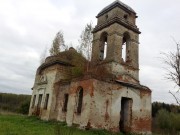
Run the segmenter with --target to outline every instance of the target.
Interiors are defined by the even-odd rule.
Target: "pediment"
[[[45,75],[40,75],[38,79],[38,80],[37,84],[41,84],[39,85],[43,84],[47,84],[47,76]]]

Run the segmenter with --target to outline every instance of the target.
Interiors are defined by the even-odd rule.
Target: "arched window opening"
[[[78,96],[77,94],[78,99],[77,106],[77,114],[81,114],[82,109],[83,95],[83,88],[81,87],[77,88],[79,89],[78,92]]]
[[[129,52],[128,47],[129,49],[129,43],[130,37],[128,33],[125,33],[123,38],[122,45],[122,53],[121,57],[125,63],[126,62],[127,62],[129,58]]]
[[[101,37],[101,41],[100,50],[100,60],[104,60],[106,58],[107,54],[107,33],[103,33]]]
[[[125,21],[126,20],[128,19],[128,15],[126,13],[124,16]]]

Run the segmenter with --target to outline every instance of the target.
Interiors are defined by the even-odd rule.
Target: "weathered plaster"
[[[123,131],[126,132],[132,132],[146,134],[151,134],[151,89],[141,85],[139,79],[139,30],[136,25],[136,13],[131,11],[127,6],[118,5],[118,1],[114,1],[115,5],[112,5],[98,14],[97,18],[98,22],[93,32],[93,36],[92,59],[90,63],[90,67],[88,71],[85,70],[81,75],[75,76],[72,72],[74,68],[79,68],[78,62],[83,65],[83,70],[88,62],[72,48],[57,55],[48,57],[45,62],[38,69],[36,75],[35,82],[33,87],[31,103],[29,111],[29,115],[37,115],[42,119],[47,120],[51,120],[53,119],[66,122],[68,126],[75,124],[82,128],[88,129],[91,128],[99,128],[109,130],[115,132]],[[126,58],[122,59],[122,46],[125,41],[126,43]],[[106,59],[101,59],[105,52],[102,50],[106,41],[107,43],[107,50]],[[46,94],[49,94],[48,107],[44,108],[46,101]],[[39,108],[38,109],[39,96],[42,95],[42,100]],[[33,106],[33,98],[36,94],[36,99]],[[65,96],[67,99],[67,94],[69,99],[65,103]],[[81,92],[82,98],[80,95],[80,90]]]

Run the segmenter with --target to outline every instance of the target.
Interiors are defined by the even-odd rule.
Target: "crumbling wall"
[[[67,67],[61,66],[57,64],[55,65],[53,65],[47,68],[46,68],[37,74],[36,75],[35,84],[34,82],[33,90],[30,107],[29,111],[29,115],[36,115],[42,117],[40,118],[46,120],[53,119],[57,119],[56,101],[57,91],[59,86],[57,84],[61,79],[65,79],[69,78],[70,74],[67,71],[71,70]],[[44,108],[45,102],[46,94],[49,94],[48,104],[47,109]],[[42,99],[41,103],[40,108],[37,108],[38,100],[40,94],[42,94]],[[33,108],[32,109],[32,104],[34,95],[36,95],[36,98],[35,103]],[[43,77],[46,79],[42,81],[41,78]]]
[[[139,80],[139,50],[138,52],[139,44],[139,35],[133,31],[120,25],[116,23],[113,24],[94,33],[93,41],[92,56],[92,65],[95,67],[99,65],[108,63],[110,64],[107,66],[111,66],[109,73],[116,74],[114,75],[119,74],[119,75],[123,74],[121,73],[130,75],[137,80]],[[102,62],[99,57],[100,53],[100,46],[102,41],[99,39],[101,39],[101,35],[105,32],[108,34],[107,37],[107,55],[106,57]],[[129,48],[127,48],[126,52],[128,55],[129,60],[125,62],[122,58],[122,45],[123,37],[124,33],[128,33],[130,37]]]
[[[31,108],[32,104],[32,103],[31,101],[30,111],[29,115],[37,115],[41,117],[43,119],[49,120],[47,119],[49,119],[49,115],[51,107],[50,105],[52,104],[52,96],[53,82],[55,81],[56,69],[55,67],[52,67],[48,69],[42,71],[41,74],[37,74],[36,77],[37,78],[35,84],[33,88],[32,99],[34,95],[36,95],[36,99],[34,108]],[[45,96],[47,94],[49,94],[49,100],[48,105],[46,110],[44,110]],[[42,94],[42,101],[39,109],[38,110],[37,105],[39,98],[39,94]],[[41,76],[45,76],[46,78],[46,82],[42,83],[40,81]],[[36,111],[41,111],[39,112]]]
[[[63,111],[63,107],[65,100],[64,101],[64,96],[65,94],[69,94],[70,86],[70,84],[68,83],[64,83],[66,84],[60,84],[60,85],[56,101],[57,103],[57,110],[58,114],[57,119],[59,121],[66,121],[67,112],[68,111],[69,111],[67,107],[67,111],[66,111]],[[68,98],[68,102],[69,104],[69,100]]]
[[[91,106],[91,99],[93,92],[93,81],[90,79],[81,80],[72,82],[71,82],[70,86],[69,97],[67,112],[66,120],[68,125],[77,124],[81,127],[86,127],[88,122],[89,122],[89,118]],[[77,109],[78,103],[77,105],[78,99],[78,95],[77,95],[79,86],[83,88],[83,99],[81,112],[82,113],[78,114]]]
[[[134,117],[132,123],[133,121],[133,126],[132,128],[134,132],[149,133],[150,135],[151,131],[151,120],[152,122],[151,113],[151,93],[150,91],[146,91],[141,89],[140,92],[139,99],[140,97],[140,109],[136,112],[135,113],[136,116],[140,116],[138,117]]]
[[[110,118],[111,116],[111,109],[112,101],[111,97],[112,91],[110,90],[111,86],[111,84],[110,83],[106,83],[102,81],[94,80],[93,84],[94,90],[92,98],[91,106],[91,111],[89,121],[89,125],[93,128],[102,128],[109,129],[109,127],[111,124]]]
[[[151,105],[151,100],[150,102],[151,97],[149,92],[145,92],[149,94],[141,97],[140,95],[142,94],[139,89],[123,86],[119,84],[115,84],[96,80],[93,84],[94,86],[94,93],[92,99],[92,107],[89,120],[91,127],[96,128],[101,128],[117,132],[119,132],[120,128],[120,121],[121,103],[122,97],[126,97],[127,98],[132,99],[132,108],[130,108],[132,112],[131,114],[132,116],[131,117],[129,132],[135,132],[139,133],[142,132],[150,133],[151,131],[150,124],[151,126],[151,116],[150,112],[151,108],[150,103]],[[143,128],[141,127],[143,126],[137,125],[139,120],[147,124],[146,128],[141,129]],[[145,99],[147,101],[144,103]]]

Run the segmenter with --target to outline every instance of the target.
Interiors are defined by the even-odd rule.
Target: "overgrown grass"
[[[155,125],[153,125],[157,128],[155,129],[159,128],[159,132],[162,134],[169,134],[176,135],[180,135],[180,115],[179,113],[175,113],[169,112],[163,109],[161,110],[159,110],[155,121]]]
[[[60,125],[61,126],[57,125],[56,124],[55,131],[55,135],[124,135],[121,133],[111,133],[105,130],[94,130],[96,129],[92,130],[81,130],[77,128],[73,127],[69,127]]]
[[[68,127],[65,123],[53,121],[45,121],[41,120],[36,117],[29,117],[24,115],[12,114],[13,113],[4,114],[7,112],[2,112],[4,113],[0,113],[0,135],[123,135],[122,133],[118,133],[114,134],[109,132],[105,130],[81,130],[75,127]],[[130,135],[136,135],[134,134],[127,134]],[[159,134],[152,134],[155,135],[161,135]]]
[[[49,122],[45,122],[37,119],[38,118],[24,116],[20,115],[0,115],[0,135],[53,135],[54,129],[53,124]]]
[[[111,134],[111,133],[104,130],[81,130],[77,128],[73,127],[67,127],[65,123],[56,122],[52,121],[43,121],[35,117],[30,117],[22,115],[5,115],[0,114],[0,135],[124,135],[120,133],[118,134]]]

